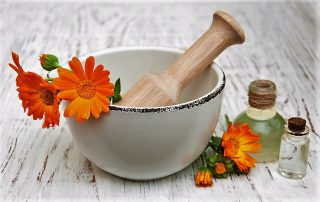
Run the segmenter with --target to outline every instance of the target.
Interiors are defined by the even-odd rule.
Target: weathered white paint
[[[18,199],[32,201],[63,200],[102,201],[106,200],[115,201],[240,201],[298,201],[305,200],[316,201],[319,181],[320,125],[319,90],[319,56],[316,52],[318,26],[316,21],[320,17],[315,3],[220,3],[167,4],[58,4],[54,5],[37,3],[17,4],[1,3],[0,8],[0,80],[0,199],[7,200]],[[70,133],[63,118],[59,127],[48,130],[41,129],[42,122],[33,120],[24,114],[15,91],[15,73],[7,65],[10,59],[10,51],[14,50],[20,54],[23,66],[30,71],[42,71],[36,59],[40,53],[55,53],[66,62],[72,55],[81,55],[88,52],[105,48],[126,45],[150,45],[186,48],[206,30],[211,21],[211,14],[218,9],[225,10],[235,16],[243,24],[248,39],[244,45],[232,47],[217,59],[217,63],[223,67],[227,76],[227,84],[220,121],[216,130],[219,135],[224,128],[223,113],[233,117],[246,108],[246,89],[251,80],[261,78],[272,79],[278,86],[278,96],[277,109],[286,117],[298,115],[306,118],[311,128],[311,143],[307,177],[301,180],[289,180],[282,177],[276,171],[277,163],[260,164],[247,176],[239,176],[233,175],[227,179],[217,180],[213,188],[195,188],[193,178],[198,161],[181,172],[160,180],[141,182],[128,181],[113,176],[97,168],[88,161],[74,144]]]

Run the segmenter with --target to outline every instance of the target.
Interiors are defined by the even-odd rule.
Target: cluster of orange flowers
[[[254,153],[258,152],[261,148],[261,144],[258,143],[259,139],[259,136],[255,135],[252,131],[247,124],[238,124],[234,125],[231,123],[229,123],[227,131],[223,134],[222,138],[213,137],[207,146],[213,150],[213,154],[209,158],[205,158],[202,156],[203,160],[203,167],[198,170],[195,177],[196,186],[202,186],[204,187],[212,185],[212,177],[221,178],[227,177],[227,173],[248,173],[251,168],[255,167],[256,160],[247,153]],[[202,155],[203,155],[206,156],[206,149]]]
[[[8,65],[17,72],[16,84],[18,93],[21,100],[24,111],[28,110],[28,116],[33,116],[34,120],[44,118],[42,128],[49,128],[59,124],[60,115],[59,110],[59,105],[62,100],[67,100],[69,103],[64,112],[64,117],[76,117],[77,121],[81,122],[82,120],[89,119],[91,114],[96,118],[98,118],[102,112],[108,112],[110,102],[108,96],[113,96],[114,92],[114,86],[110,81],[109,76],[110,72],[101,65],[95,66],[95,59],[91,56],[86,59],[84,68],[77,57],[73,57],[69,64],[71,71],[62,67],[56,67],[59,75],[59,77],[52,79],[44,79],[36,73],[30,72],[25,72],[20,64],[19,57],[16,53],[12,53],[13,64]],[[56,56],[44,54],[40,57],[41,65],[48,71],[52,70],[52,65],[58,60],[50,60]]]

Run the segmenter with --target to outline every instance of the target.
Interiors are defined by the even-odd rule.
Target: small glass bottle
[[[278,170],[281,175],[288,178],[295,179],[299,179],[303,178],[306,174],[307,164],[309,149],[309,145],[310,141],[308,137],[309,129],[306,125],[306,121],[304,119],[297,117],[293,117],[288,120],[288,124],[285,125],[285,132],[281,139],[281,143],[279,159],[279,165]]]
[[[253,153],[251,154],[259,163],[270,162],[278,160],[279,154],[281,137],[283,132],[285,121],[280,114],[276,112],[275,108],[276,96],[276,88],[275,84],[271,81],[267,80],[256,80],[250,83],[248,93],[248,100],[249,106],[247,110],[239,114],[235,119],[235,123],[247,123],[251,129],[254,133],[260,136],[260,143],[263,147],[259,153]]]

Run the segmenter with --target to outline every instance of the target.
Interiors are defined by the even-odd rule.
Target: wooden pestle
[[[160,74],[147,74],[142,77],[129,91],[125,93],[122,99],[116,104],[121,106],[144,107],[155,107],[176,104],[178,100],[181,90],[195,77],[211,64],[214,59],[224,50],[228,47],[234,44],[242,44],[245,40],[244,32],[240,25],[235,20],[235,19],[225,12],[219,11],[213,14],[213,21],[210,27],[199,39],[166,70]]]

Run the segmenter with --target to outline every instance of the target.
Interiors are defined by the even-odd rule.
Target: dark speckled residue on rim
[[[222,72],[222,82],[218,88],[215,91],[211,92],[205,96],[199,98],[195,100],[180,104],[167,106],[159,107],[126,107],[113,105],[109,106],[110,110],[115,111],[129,112],[142,113],[151,113],[170,112],[185,109],[189,109],[198,106],[207,102],[208,102],[213,99],[222,92],[225,86],[226,79],[225,76],[224,71],[218,66]]]

